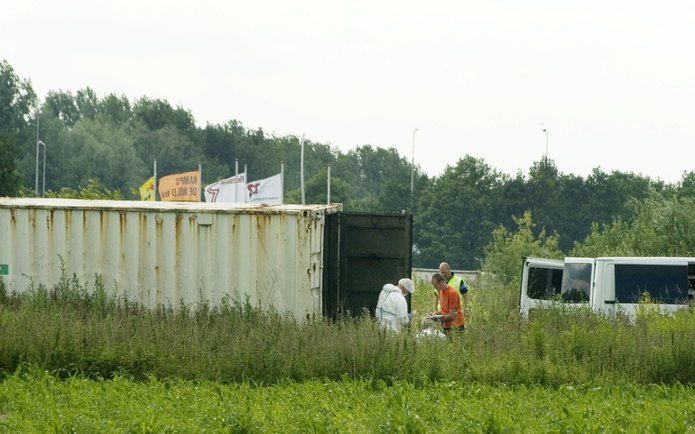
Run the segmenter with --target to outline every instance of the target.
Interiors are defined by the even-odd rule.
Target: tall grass
[[[662,382],[695,383],[695,314],[689,310],[665,317],[645,311],[633,322],[602,317],[587,310],[565,310],[561,307],[540,312],[530,321],[521,320],[517,312],[518,289],[491,280],[471,287],[473,305],[466,332],[449,339],[417,338],[423,314],[434,307],[430,288],[420,284],[412,302],[418,313],[411,329],[398,334],[381,329],[368,318],[331,322],[321,319],[301,324],[282,314],[259,311],[248,304],[231,300],[214,309],[209,307],[147,310],[124,300],[106,296],[99,281],[87,289],[75,280],[65,278],[53,289],[40,288],[20,295],[7,293],[0,282],[0,371],[6,376],[30,363],[64,377],[78,373],[97,378],[111,378],[116,375],[138,380],[150,377],[194,379],[271,384],[287,380],[300,381],[347,378],[390,382],[404,380],[417,384],[455,380],[489,383],[558,385],[571,383]]]

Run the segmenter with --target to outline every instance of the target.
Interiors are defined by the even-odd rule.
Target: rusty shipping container
[[[341,205],[290,205],[272,206],[225,204],[9,198],[0,198],[0,275],[9,291],[23,292],[42,285],[50,288],[57,284],[63,270],[71,277],[75,275],[81,283],[92,286],[97,275],[101,277],[107,292],[139,302],[147,307],[189,305],[205,301],[215,306],[226,297],[286,312],[301,320],[322,314],[322,280],[325,217],[341,212]]]

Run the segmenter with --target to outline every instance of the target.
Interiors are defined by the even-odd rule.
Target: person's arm
[[[457,312],[458,310],[454,308],[452,309],[450,309],[448,314],[443,315],[440,319],[440,321],[444,322],[449,321],[453,321],[456,317]]]

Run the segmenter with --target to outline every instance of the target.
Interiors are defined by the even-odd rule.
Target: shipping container
[[[288,313],[300,321],[326,313],[334,317],[338,312],[357,313],[362,308],[372,309],[382,285],[411,274],[412,217],[407,215],[351,214],[342,212],[342,205],[257,205],[19,198],[0,198],[0,276],[9,292],[25,292],[42,286],[53,288],[64,275],[91,287],[99,277],[108,293],[140,303],[147,307],[193,305],[202,302],[215,306],[227,299]]]

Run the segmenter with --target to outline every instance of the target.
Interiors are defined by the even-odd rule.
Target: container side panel
[[[142,212],[137,215],[139,223],[138,227],[140,248],[138,253],[139,257],[139,264],[138,273],[139,277],[138,294],[138,299],[147,306],[156,306],[158,288],[161,271],[157,264],[159,244],[157,234],[159,230],[155,214],[150,212]]]
[[[125,282],[120,289],[123,297],[130,301],[137,301],[140,287],[143,282],[140,278],[141,274],[140,269],[147,264],[139,264],[141,241],[139,237],[139,225],[140,221],[138,213],[132,212],[122,212],[119,217],[121,222],[121,257],[119,275],[124,277]]]
[[[255,261],[251,259],[255,256],[257,241],[255,230],[255,225],[250,224],[252,221],[251,216],[240,216],[237,233],[238,237],[238,247],[236,261],[236,265],[234,268],[236,286],[235,291],[235,296],[243,303],[250,302],[255,304],[255,288],[256,276]]]
[[[50,241],[47,247],[48,253],[48,263],[49,275],[48,282],[56,282],[60,280],[62,270],[65,266],[64,264],[67,259],[68,245],[66,237],[66,212],[63,210],[50,210],[49,235]]]
[[[41,210],[35,210],[35,233],[34,244],[31,249],[33,251],[34,261],[33,268],[35,276],[38,282],[47,282],[49,277],[48,267],[49,261],[49,253],[46,247],[49,241],[48,230],[48,210],[39,209]]]
[[[14,254],[16,242],[16,233],[15,210],[3,209],[0,212],[0,264],[6,265],[5,275],[0,275],[0,279],[2,279],[6,288],[10,293],[17,289],[14,282],[16,271],[16,258]]]
[[[17,281],[33,286],[35,290],[39,285],[38,277],[35,273],[35,257],[33,253],[34,240],[35,236],[34,219],[34,210],[29,209],[17,211],[18,232],[16,248],[17,261],[16,274],[22,278]]]
[[[66,220],[66,226],[68,229],[67,237],[69,246],[68,256],[69,260],[67,262],[66,267],[69,272],[70,277],[74,276],[81,280],[84,280],[84,269],[85,265],[84,260],[84,248],[86,227],[84,225],[85,215],[85,211],[79,210],[72,210]]]
[[[101,265],[103,259],[102,252],[105,248],[101,234],[101,217],[102,211],[95,210],[91,210],[84,213],[86,230],[83,251],[83,256],[85,265],[80,282],[85,286],[90,285],[94,280],[95,275],[103,271]]]
[[[238,254],[236,247],[238,240],[236,234],[237,219],[235,216],[226,215],[222,216],[217,216],[216,236],[214,238],[214,257],[209,271],[217,283],[213,289],[217,295],[220,302],[224,301],[230,304],[233,300],[233,296],[238,283],[234,282],[237,275],[234,270],[235,262],[235,258]]]
[[[218,305],[224,298],[292,314],[298,321],[321,313],[322,291],[324,215],[316,210],[292,213],[255,211],[239,212],[205,212],[183,209],[170,210],[144,207],[120,208],[113,206],[95,207],[91,202],[80,208],[81,201],[69,206],[28,206],[23,203],[22,207],[0,206],[0,261],[3,277],[9,290],[25,291],[40,284],[51,288],[59,282],[62,268],[69,278],[76,277],[82,287],[93,290],[96,277],[101,277],[106,292],[153,308],[159,305],[177,308],[181,302],[193,306],[202,301]]]
[[[196,265],[195,270],[196,286],[199,290],[199,302],[217,304],[217,298],[214,289],[218,283],[212,273],[212,266],[214,263],[213,248],[214,250],[213,240],[214,238],[212,234],[219,231],[216,221],[213,225],[199,225],[196,219],[197,245],[198,254],[193,259]]]

